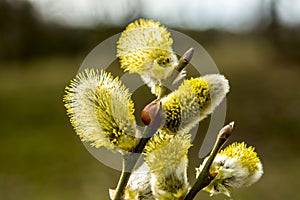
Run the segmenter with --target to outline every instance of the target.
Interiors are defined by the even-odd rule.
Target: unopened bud
[[[230,137],[233,130],[234,124],[234,122],[232,122],[222,128],[219,133],[219,137],[221,138],[228,139]]]
[[[161,126],[164,120],[164,112],[162,108],[161,101],[159,100],[155,100],[149,104],[142,110],[141,115],[142,120],[145,125],[153,128],[157,128]]]
[[[191,48],[185,52],[183,56],[179,59],[179,63],[178,64],[176,67],[177,74],[178,73],[180,73],[190,62],[192,58],[194,52],[194,48]]]

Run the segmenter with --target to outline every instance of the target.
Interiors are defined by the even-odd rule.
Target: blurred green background
[[[115,188],[120,173],[97,161],[85,148],[73,131],[63,105],[64,88],[76,74],[85,57],[94,47],[107,38],[122,31],[125,26],[135,18],[146,17],[141,11],[132,16],[128,16],[118,25],[105,23],[84,27],[53,21],[41,16],[37,7],[29,1],[2,0],[0,4],[0,123],[1,130],[0,147],[0,200],[87,200],[108,199],[108,188]],[[230,81],[231,91],[227,98],[227,122],[234,120],[237,124],[231,140],[246,141],[249,145],[254,145],[263,163],[265,173],[259,182],[248,188],[244,188],[233,192],[233,198],[245,200],[260,199],[299,199],[300,195],[297,191],[300,186],[299,158],[300,102],[299,82],[300,74],[300,29],[298,25],[287,25],[277,15],[280,5],[270,3],[268,15],[246,31],[226,30],[217,26],[207,29],[171,26],[170,28],[183,32],[199,42],[213,58],[219,69]],[[200,163],[197,156],[199,150],[197,144],[190,152],[190,182],[193,182],[194,167]],[[196,199],[230,199],[223,195],[209,197],[208,193],[200,192]],[[209,118],[200,124],[199,132],[204,132],[208,126]],[[164,24],[168,27],[168,22],[164,19]],[[153,14],[153,19],[158,16]]]

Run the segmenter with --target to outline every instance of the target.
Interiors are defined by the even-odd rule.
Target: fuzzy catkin
[[[64,97],[65,106],[71,122],[76,132],[80,137],[82,141],[91,142],[91,146],[99,147],[103,146],[112,150],[119,150],[123,152],[130,151],[137,145],[138,141],[135,137],[137,133],[136,128],[136,124],[134,114],[134,106],[133,102],[130,98],[131,95],[128,90],[118,79],[113,77],[110,73],[93,69],[87,69],[80,73],[71,81],[70,85],[66,87],[66,93]]]

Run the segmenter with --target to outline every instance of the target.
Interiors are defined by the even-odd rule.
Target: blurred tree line
[[[30,59],[35,57],[51,55],[76,55],[83,52],[88,51],[100,42],[108,37],[121,31],[123,28],[104,28],[100,26],[93,29],[83,29],[64,26],[56,23],[51,23],[41,20],[30,3],[26,1],[14,1],[10,2],[6,0],[0,1],[0,60],[11,60],[15,59],[22,60]],[[253,31],[246,33],[247,37],[262,37],[266,38],[272,47],[277,49],[284,56],[292,60],[299,61],[300,55],[299,46],[300,48],[300,31],[299,27],[287,27],[280,24],[277,16],[275,7],[277,1],[272,1],[270,8],[270,15],[267,17],[262,17],[261,21]],[[182,30],[196,39],[200,37],[208,42],[215,39],[233,33],[227,33],[215,30],[211,30],[199,33],[198,31],[190,31]],[[267,28],[262,28],[267,22]]]
[[[61,25],[52,23],[48,23],[41,20],[30,3],[26,1],[15,1],[11,2],[4,0],[0,0],[0,60],[6,60],[19,59],[24,60],[36,57],[50,55],[74,55],[91,48],[99,41],[105,40],[110,35],[106,32],[111,32],[108,30],[101,31],[91,30],[86,30],[68,27]]]

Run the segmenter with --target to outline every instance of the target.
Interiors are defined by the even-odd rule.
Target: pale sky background
[[[206,30],[211,28],[222,29],[235,32],[251,30],[255,25],[270,14],[270,5],[271,1],[277,1],[276,9],[280,22],[287,26],[296,26],[300,25],[300,0],[26,0],[33,3],[34,6],[43,19],[73,26],[92,27],[96,25],[103,24],[110,26],[123,26],[127,24],[132,20],[138,17],[149,18],[157,20],[170,27]]]

